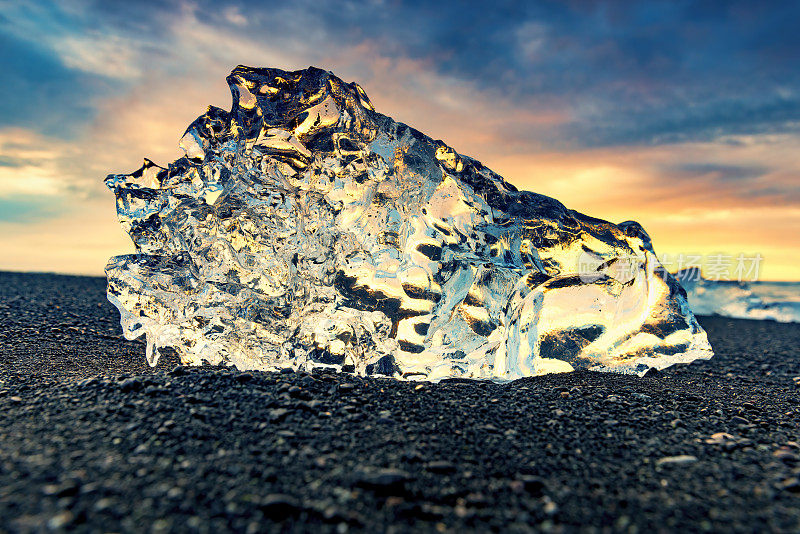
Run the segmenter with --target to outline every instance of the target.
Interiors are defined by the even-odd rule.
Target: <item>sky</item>
[[[101,275],[109,256],[133,252],[133,246],[116,221],[113,195],[102,183],[107,174],[134,171],[145,157],[164,165],[183,155],[176,146],[186,127],[210,105],[230,108],[231,97],[224,77],[238,64],[296,70],[312,65],[329,70],[346,81],[358,81],[378,111],[406,123],[480,161],[519,187],[557,198],[568,207],[613,222],[637,219],[651,235],[657,253],[672,271],[683,261],[702,264],[746,258],[761,280],[800,280],[800,39],[798,2],[590,1],[464,3],[400,1],[334,2],[298,0],[292,2],[166,1],[0,1],[0,269]]]

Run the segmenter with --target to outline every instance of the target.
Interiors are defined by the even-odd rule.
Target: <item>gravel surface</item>
[[[713,360],[672,369],[643,378],[584,372],[525,379],[506,384],[458,380],[436,385],[330,374],[240,372],[216,367],[182,368],[173,356],[152,369],[145,364],[144,344],[121,339],[116,310],[105,301],[103,278],[0,273],[0,531],[251,532],[313,531],[424,532],[501,531],[505,532],[800,531],[800,354],[800,325],[701,317],[717,354]]]

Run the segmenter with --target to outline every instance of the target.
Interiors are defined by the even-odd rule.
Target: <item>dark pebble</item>
[[[781,484],[781,488],[789,492],[794,493],[800,493],[800,479],[796,477],[792,477],[783,481]]]
[[[366,470],[357,473],[355,480],[355,485],[376,491],[383,492],[399,491],[403,489],[406,483],[414,478],[407,472],[399,469],[389,468],[382,469]]]
[[[546,485],[544,480],[538,477],[529,475],[521,475],[517,478],[523,485],[524,490],[530,494],[536,496],[541,495],[545,489]]]
[[[240,383],[246,383],[252,380],[253,379],[253,375],[251,373],[247,372],[242,372],[244,373],[240,373],[235,376],[235,380]]]
[[[48,520],[47,524],[50,530],[61,530],[69,526],[73,523],[75,518],[73,513],[68,510],[58,513]]]
[[[350,383],[343,383],[338,385],[338,391],[341,393],[350,393],[354,391],[356,387],[354,384]]]
[[[122,381],[119,385],[121,390],[124,392],[138,391],[142,389],[143,385],[142,382],[135,378],[129,378]]]
[[[283,421],[287,417],[290,412],[290,410],[283,408],[278,408],[267,411],[269,421],[273,423],[277,423]]]
[[[77,495],[80,489],[80,484],[76,481],[70,481],[57,485],[46,485],[43,489],[43,494],[48,496],[63,497],[68,497]]]
[[[301,508],[300,504],[297,499],[291,496],[283,494],[269,494],[260,500],[259,507],[266,518],[279,521],[284,520],[300,512]]]
[[[453,463],[442,460],[437,461],[432,461],[425,464],[425,469],[433,473],[442,474],[451,474],[457,471],[457,467]]]
[[[778,459],[785,463],[790,464],[796,463],[800,460],[800,456],[790,450],[783,449],[779,449],[773,453],[773,456]]]

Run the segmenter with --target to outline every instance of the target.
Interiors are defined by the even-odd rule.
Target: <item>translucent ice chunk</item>
[[[185,364],[234,364],[241,369],[353,365],[357,373],[437,379],[456,376],[505,379],[583,368],[635,373],[713,355],[706,336],[689,309],[684,290],[657,262],[649,237],[637,222],[614,224],[570,211],[555,199],[517,189],[479,162],[375,111],[362,89],[316,67],[294,72],[239,66],[227,77],[234,98],[231,113],[213,107],[191,124],[180,142],[186,155],[162,169],[149,161],[132,175],[110,175],[105,182],[115,193],[120,221],[135,243],[138,254],[112,258],[107,267],[109,299],[119,308],[126,337],[147,336],[149,363],[156,363],[159,347],[174,347]]]

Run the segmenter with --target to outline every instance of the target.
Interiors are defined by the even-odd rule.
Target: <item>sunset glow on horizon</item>
[[[266,6],[244,2],[214,4],[201,2],[105,4],[86,1],[14,3],[0,1],[0,50],[5,76],[0,107],[0,270],[40,271],[100,275],[109,257],[134,251],[115,218],[113,196],[102,184],[106,174],[134,171],[146,157],[163,166],[182,155],[177,143],[187,126],[210,105],[229,109],[231,99],[224,78],[238,63],[295,70],[314,65],[361,84],[378,110],[483,163],[518,187],[556,198],[571,209],[614,222],[637,220],[648,231],[659,256],[761,255],[760,280],[800,280],[800,74],[794,66],[800,38],[794,28],[800,7],[735,2],[711,11],[687,2],[600,3],[510,3],[490,11],[451,4],[437,10],[410,2],[375,2],[364,5],[320,3]]]

